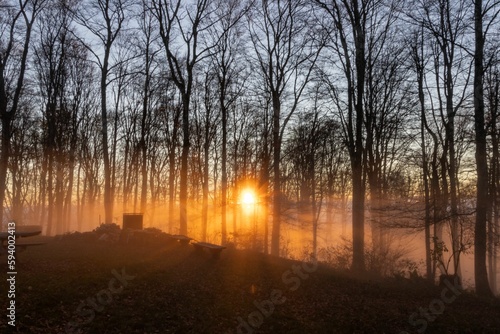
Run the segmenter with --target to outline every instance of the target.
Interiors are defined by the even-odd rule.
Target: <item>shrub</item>
[[[418,274],[419,265],[417,262],[406,257],[408,250],[401,246],[394,246],[388,245],[376,250],[370,245],[365,246],[365,266],[367,271],[378,276],[397,276],[409,278],[413,277]],[[318,256],[319,260],[336,269],[343,270],[350,270],[352,261],[352,241],[344,238],[338,245],[319,249]]]
[[[93,230],[93,232],[100,234],[105,234],[103,233],[112,234],[118,234],[122,231],[121,230],[120,226],[114,223],[105,223],[103,224],[102,224]]]

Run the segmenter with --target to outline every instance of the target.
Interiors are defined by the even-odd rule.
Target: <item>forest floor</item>
[[[215,260],[207,253],[194,253],[192,246],[156,240],[143,240],[126,244],[102,242],[85,238],[83,233],[73,237],[47,238],[47,244],[30,248],[19,254],[15,290],[15,329],[8,325],[6,314],[0,318],[0,332],[5,333],[6,329],[21,333],[283,333],[500,333],[500,301],[481,299],[466,291],[458,290],[452,281],[443,288],[404,279],[363,277],[357,279],[348,273],[339,272],[319,264],[281,259],[253,252],[231,249],[223,250],[220,260]],[[5,255],[2,255],[1,308],[5,314],[8,306]]]

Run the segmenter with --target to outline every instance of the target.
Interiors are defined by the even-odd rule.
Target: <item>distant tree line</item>
[[[3,219],[41,223],[47,235],[94,228],[100,222],[113,223],[121,212],[144,212],[147,223],[173,233],[195,234],[199,239],[238,242],[238,195],[248,184],[258,189],[260,215],[265,230],[259,232],[263,251],[282,256],[282,225],[292,220],[311,231],[313,256],[317,253],[319,223],[332,219],[333,211],[352,215],[353,271],[365,271],[365,226],[369,226],[373,251],[387,253],[389,228],[408,228],[425,233],[426,276],[433,281],[438,272],[460,274],[460,256],[474,247],[477,291],[486,296],[496,289],[500,210],[499,89],[499,4],[495,1],[466,0],[393,1],[365,0],[189,0],[0,0],[0,117],[2,126],[0,152],[0,199]],[[450,257],[446,258],[446,233],[450,235]]]

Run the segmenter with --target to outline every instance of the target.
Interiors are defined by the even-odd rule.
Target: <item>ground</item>
[[[16,309],[16,326],[14,332],[27,333],[331,333],[422,333],[500,333],[500,301],[481,299],[466,291],[457,290],[452,281],[445,287],[432,286],[425,283],[393,278],[378,279],[367,276],[355,278],[348,273],[339,272],[320,264],[281,259],[257,253],[232,249],[223,250],[220,260],[213,260],[208,253],[196,254],[191,246],[159,239],[151,240],[132,240],[128,243],[101,241],[79,235],[71,237],[45,239],[47,244],[29,248],[18,256],[15,297]],[[13,329],[7,323],[6,315],[1,317],[0,332]],[[0,281],[1,295],[7,295],[7,279]],[[6,312],[7,304],[6,297],[2,296],[1,308]],[[2,261],[3,278],[7,272],[3,254]]]

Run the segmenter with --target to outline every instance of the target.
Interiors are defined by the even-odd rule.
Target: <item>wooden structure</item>
[[[197,252],[202,252],[204,248],[205,249],[206,249],[211,253],[213,258],[215,259],[219,259],[222,251],[223,250],[227,248],[224,246],[209,243],[205,242],[194,242],[196,243],[192,243],[192,244]]]

